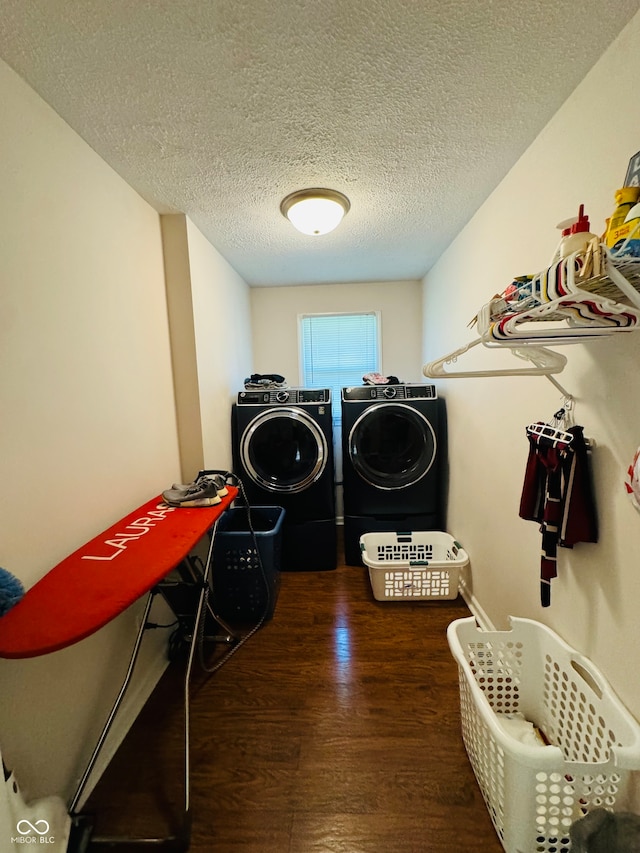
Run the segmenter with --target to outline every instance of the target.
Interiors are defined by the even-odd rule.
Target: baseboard
[[[459,590],[460,594],[478,623],[479,627],[483,630],[492,631],[496,631],[495,627],[473,594],[467,588],[465,583],[461,581]]]
[[[155,656],[145,664],[145,671],[142,677],[131,684],[123,703],[117,715],[86,786],[85,790],[77,806],[77,812],[81,810],[149,698],[167,667],[169,663],[166,652],[166,647],[162,645]]]

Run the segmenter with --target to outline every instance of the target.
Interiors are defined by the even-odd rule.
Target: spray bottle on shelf
[[[571,227],[573,223],[578,221],[578,216],[572,216],[571,219],[564,219],[555,226],[560,232],[561,236],[555,251],[551,260],[551,264],[557,264],[560,259],[560,248],[565,237],[568,237],[571,232]]]
[[[551,263],[554,264],[560,260],[561,256],[561,251],[565,238],[571,233],[571,226],[578,221],[578,217],[572,217],[557,224],[556,228],[561,231],[561,238],[557,246]]]
[[[565,230],[563,230],[563,237],[561,241],[559,252],[562,259],[576,252],[585,252],[591,240],[598,240],[598,236],[590,232],[590,224],[588,216],[584,216],[584,205],[582,204],[579,209],[578,217],[574,220],[569,229],[569,233],[565,235]]]

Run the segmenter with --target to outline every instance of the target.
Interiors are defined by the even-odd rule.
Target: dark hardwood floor
[[[444,636],[450,621],[470,614],[461,598],[454,601],[380,603],[373,600],[367,570],[340,565],[335,572],[284,572],[274,616],[212,676],[194,669],[191,723],[191,773],[192,853],[475,853],[503,853],[461,742],[457,669]],[[96,814],[96,833],[147,833],[163,835],[174,827],[182,797],[182,663],[172,663],[83,810]],[[219,646],[210,652],[209,663],[222,653]]]

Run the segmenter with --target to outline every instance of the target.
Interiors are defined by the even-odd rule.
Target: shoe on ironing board
[[[179,507],[206,507],[215,505],[221,503],[221,498],[217,490],[216,484],[211,478],[203,478],[181,489],[173,489],[167,490],[162,493],[163,500],[170,506]]]
[[[223,497],[228,494],[228,490],[226,487],[225,478],[219,474],[206,474],[202,471],[191,484],[173,484],[171,488],[172,491],[186,491],[195,485],[207,480],[214,482],[219,497]]]

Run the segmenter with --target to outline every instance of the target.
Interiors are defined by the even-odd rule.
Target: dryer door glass
[[[384,402],[366,409],[356,421],[349,435],[349,453],[354,469],[369,485],[389,490],[407,487],[419,481],[432,467],[436,454],[436,438],[432,425],[422,413],[407,405]]]
[[[242,437],[240,451],[243,464],[250,477],[260,486],[274,492],[293,493],[305,490],[321,476],[327,464],[328,449],[326,438],[315,420],[302,409],[291,407],[281,407],[263,412],[251,422]]]

